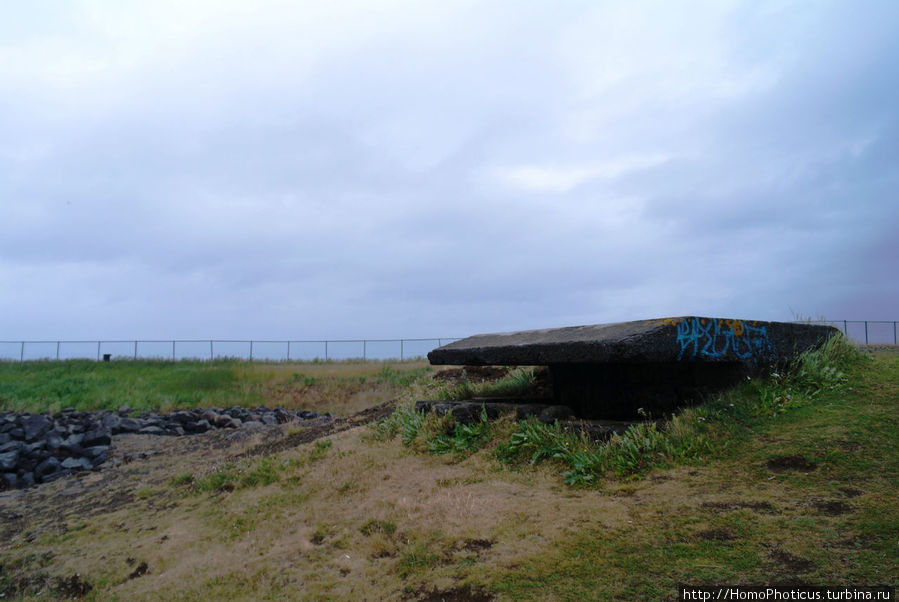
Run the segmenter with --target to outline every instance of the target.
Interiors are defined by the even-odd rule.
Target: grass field
[[[34,514],[0,543],[0,585],[78,575],[92,585],[88,600],[306,599],[311,600],[457,599],[542,600],[675,600],[677,584],[720,584],[896,585],[899,579],[899,354],[880,354],[871,360],[841,346],[767,382],[753,382],[682,414],[680,420],[602,447],[551,429],[539,432],[509,420],[466,427],[415,415],[405,407],[377,425],[353,429],[268,456],[242,456],[238,447],[219,457],[214,446],[173,460],[157,472],[129,464],[119,469],[127,486],[121,502],[85,515],[72,495],[69,510],[41,515],[34,506],[16,509],[11,498],[0,512]],[[58,480],[48,494],[28,493],[18,504],[57,500],[69,490]],[[598,459],[581,470],[594,478],[565,482],[582,452]],[[576,442],[594,447],[566,452],[560,450]],[[635,463],[620,468],[630,453]]]
[[[139,410],[168,410],[199,407],[266,406],[340,413],[357,411],[395,397],[411,383],[430,374],[430,366],[424,361],[390,362],[250,362],[234,360],[198,361],[127,360],[106,363],[89,360],[0,362],[0,410],[44,412],[70,407],[78,409],[116,409],[123,404]]]

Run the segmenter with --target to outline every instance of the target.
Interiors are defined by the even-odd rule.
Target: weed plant
[[[700,406],[689,408],[663,422],[646,422],[630,425],[624,433],[614,435],[606,441],[595,441],[582,432],[576,432],[558,423],[546,424],[532,418],[520,421],[508,438],[497,442],[494,452],[500,462],[512,468],[548,462],[558,465],[565,482],[571,485],[598,485],[607,473],[626,478],[636,478],[654,468],[681,463],[700,462],[714,453],[723,453],[735,437],[744,436],[751,428],[792,410],[811,404],[821,395],[839,390],[847,381],[847,374],[864,363],[867,357],[842,335],[833,337],[820,347],[801,354],[792,364],[772,373],[769,379],[748,382],[732,391],[715,397]],[[450,414],[439,416],[416,411],[407,405],[375,426],[376,439],[389,440],[401,433],[404,446],[434,454],[470,453],[483,448],[503,431],[491,425],[483,408],[479,421],[463,425]],[[534,375],[532,370],[514,372],[495,385],[475,386],[468,381],[443,391],[443,398],[453,399],[506,394],[533,386]]]
[[[475,384],[466,378],[460,384],[444,386],[437,391],[437,398],[446,401],[456,401],[470,399],[477,397],[521,397],[533,389],[536,381],[535,369],[531,367],[522,367],[514,370],[498,381]]]
[[[331,439],[323,439],[315,442],[305,457],[278,460],[273,455],[251,463],[228,463],[218,467],[210,473],[203,476],[198,476],[192,473],[183,473],[169,480],[169,485],[176,488],[184,488],[193,493],[218,493],[271,485],[280,481],[286,475],[290,476],[296,469],[324,458],[332,446]]]

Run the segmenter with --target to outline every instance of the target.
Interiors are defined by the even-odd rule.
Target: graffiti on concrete
[[[681,347],[677,360],[699,358],[721,358],[731,355],[741,359],[757,358],[758,355],[768,352],[771,348],[766,328],[762,326],[754,326],[741,320],[720,320],[716,318],[683,318],[677,325],[677,341]]]

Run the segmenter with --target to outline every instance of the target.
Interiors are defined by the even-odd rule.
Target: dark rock
[[[230,415],[222,413],[217,415],[213,423],[215,427],[220,428],[224,428],[231,424],[231,422],[233,419]]]
[[[119,427],[118,433],[132,433],[137,432],[141,429],[143,425],[139,420],[132,418],[122,418],[120,422]]]
[[[276,416],[272,414],[266,414],[260,417],[260,421],[262,424],[269,425],[276,425],[280,423],[280,422]]]
[[[242,427],[249,428],[260,427],[264,426],[264,423],[259,421],[247,421],[242,423]]]
[[[120,416],[125,417],[131,414],[134,410],[134,409],[127,405],[121,405],[117,410]]]
[[[60,469],[59,471],[50,474],[46,474],[42,479],[42,483],[48,483],[70,475],[72,470],[64,469]]]
[[[46,439],[41,439],[30,443],[26,444],[24,449],[29,453],[33,454],[41,450],[45,449],[46,445]]]
[[[63,441],[63,445],[79,445],[79,446],[83,443],[84,439],[84,435],[79,433],[75,433],[70,435]]]
[[[63,460],[60,465],[63,469],[78,470],[88,470],[93,467],[92,462],[88,459],[84,457],[77,458],[71,457]]]
[[[60,462],[54,457],[49,457],[38,465],[34,470],[35,479],[39,482],[47,482],[47,477],[61,470]]]
[[[231,417],[234,418],[240,419],[241,421],[245,420],[249,413],[246,409],[238,406],[235,406],[228,409],[225,413]]]
[[[45,442],[47,449],[54,451],[60,448],[63,444],[64,440],[55,431],[51,431],[46,437]]]
[[[7,433],[0,433],[0,445],[4,444],[8,442],[12,439],[10,435]]]
[[[5,453],[14,450],[20,450],[25,448],[25,443],[21,441],[17,440],[11,440],[6,443],[1,445],[0,446],[0,453]]]
[[[209,423],[204,420],[200,420],[202,421],[190,422],[185,423],[183,427],[185,432],[190,433],[199,433],[206,432],[209,428]]]
[[[102,422],[103,426],[111,432],[115,433],[119,431],[121,426],[122,418],[116,414],[112,413],[108,413],[103,415]]]
[[[102,426],[85,432],[82,444],[83,447],[89,447],[99,445],[107,445],[111,444],[111,438],[108,430]]]
[[[3,473],[0,477],[0,491],[7,489],[11,489],[16,487],[18,483],[18,476],[14,473]]]
[[[83,450],[83,455],[88,458],[92,459],[107,454],[109,447],[110,446],[100,445],[98,446],[88,447]]]
[[[24,433],[24,439],[30,442],[44,435],[51,428],[51,424],[47,417],[39,414],[31,414],[21,417],[20,425]]]
[[[195,412],[187,411],[180,411],[172,414],[170,418],[178,422],[183,425],[189,422],[195,422],[197,418],[197,414]]]
[[[36,482],[36,479],[32,471],[25,471],[19,475],[18,486],[24,488],[34,486]]]
[[[151,426],[146,426],[142,428],[138,431],[140,434],[161,435],[165,433],[165,430],[159,426],[153,425],[149,425]]]
[[[96,446],[93,448],[87,448],[93,451],[85,451],[84,457],[90,459],[95,468],[100,464],[106,462],[109,456],[109,452],[110,448],[105,446]]]
[[[14,469],[18,462],[20,453],[18,449],[0,454],[0,470],[5,471],[9,471]]]
[[[11,438],[17,440],[24,440],[25,436],[25,432],[22,428],[18,426],[14,426],[14,427],[7,431]]]
[[[73,434],[63,441],[59,449],[62,452],[71,455],[82,455],[82,448],[80,443],[83,438],[83,435],[77,434]]]

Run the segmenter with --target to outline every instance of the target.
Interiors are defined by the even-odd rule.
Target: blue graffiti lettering
[[[768,352],[771,347],[765,326],[753,326],[740,320],[725,320],[697,318],[684,318],[676,325],[677,341],[680,346],[679,359],[700,357],[714,359],[731,355],[741,359],[757,358],[756,356]]]

